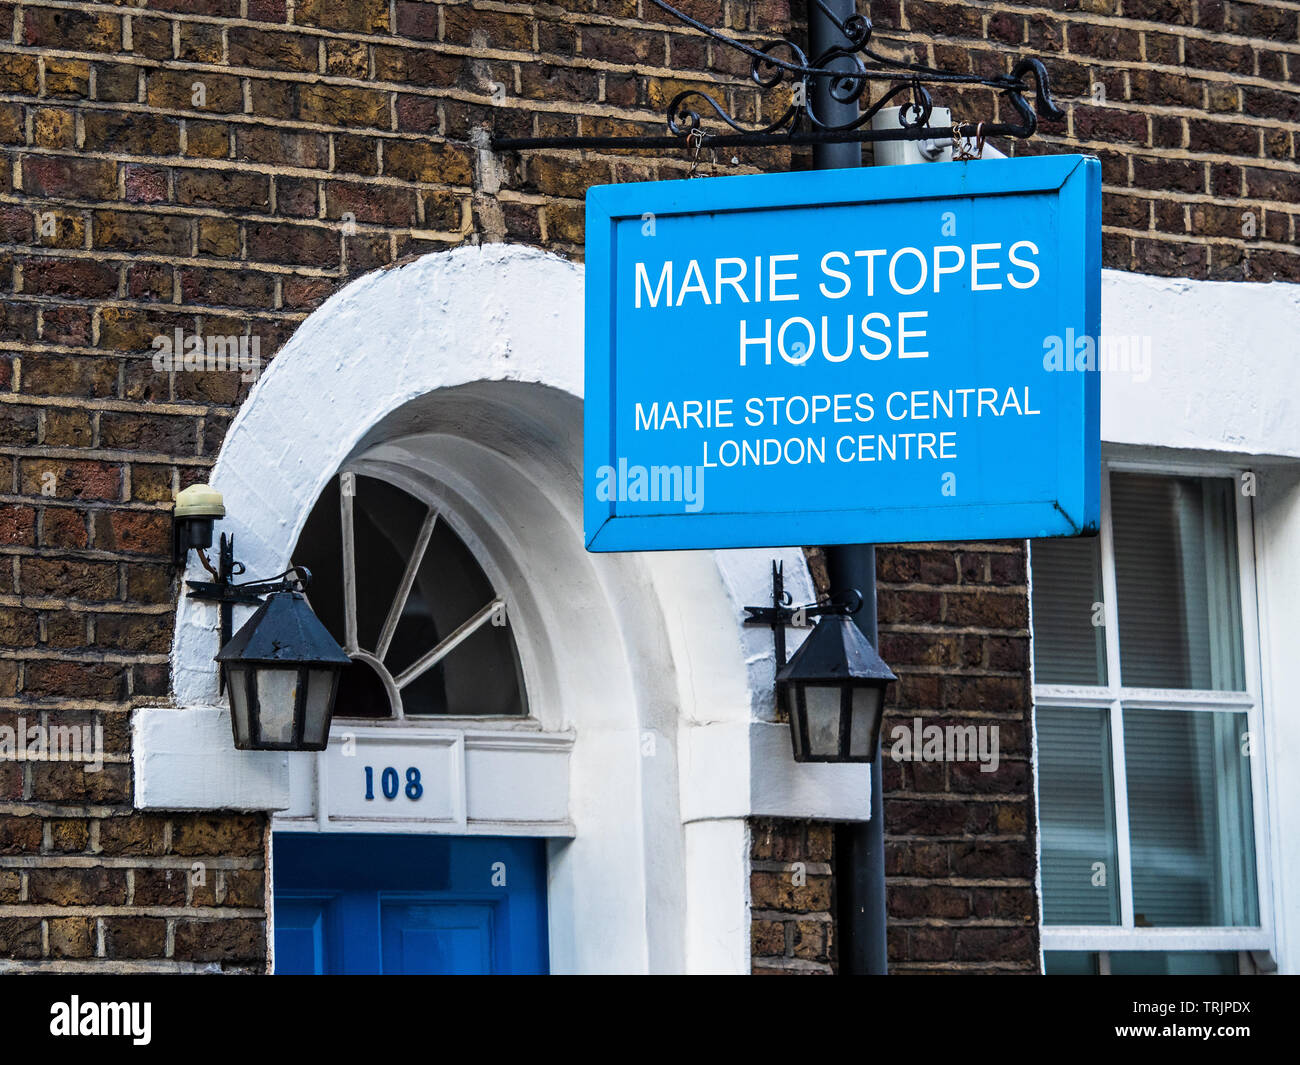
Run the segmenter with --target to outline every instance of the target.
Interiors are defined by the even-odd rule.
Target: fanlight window
[[[384,480],[345,472],[325,488],[312,511],[293,554],[293,563],[308,567],[313,576],[307,595],[317,615],[354,661],[343,673],[335,713],[340,718],[395,719],[438,716],[525,715],[526,707],[518,656],[503,601],[468,548],[438,511]]]

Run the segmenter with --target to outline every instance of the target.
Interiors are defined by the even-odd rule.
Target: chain
[[[688,178],[692,178],[696,177],[700,159],[700,155],[705,139],[705,135],[702,130],[697,129],[692,131],[688,134],[688,138],[693,148],[690,170],[689,169]]]
[[[969,123],[965,124],[954,121],[951,128],[952,150],[953,161],[964,161],[982,158],[985,143],[984,122],[976,123],[975,134],[973,141],[969,133],[962,134],[963,124],[969,129]]]

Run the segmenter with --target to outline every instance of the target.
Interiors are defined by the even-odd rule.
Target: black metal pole
[[[835,842],[839,937],[838,967],[842,975],[887,974],[886,917],[881,753],[878,747],[870,770],[870,819],[864,823],[852,823],[836,826]],[[854,620],[874,647],[878,643],[874,545],[843,545],[826,548],[832,594],[854,588],[862,594],[862,606]],[[808,0],[809,44],[813,58],[845,42],[845,37],[814,0]],[[823,142],[812,145],[815,169],[851,168],[862,165],[862,143]],[[812,88],[814,109],[824,122],[845,123],[857,117],[859,110],[857,101],[839,102],[833,99],[827,79],[820,79]],[[856,0],[822,0],[841,23],[856,12]]]

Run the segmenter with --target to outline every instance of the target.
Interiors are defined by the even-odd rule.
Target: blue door
[[[548,969],[545,841],[532,839],[348,834],[275,834],[274,839],[275,971],[280,974],[428,974],[449,975],[545,973]]]

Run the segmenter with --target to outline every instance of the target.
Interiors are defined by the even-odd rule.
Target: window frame
[[[1232,951],[1219,951],[1214,953],[1235,953],[1238,970],[1237,975],[1255,975],[1261,971],[1257,963],[1256,953],[1247,949]],[[1095,975],[1104,976],[1112,975],[1110,954],[1116,951],[1103,949],[1093,952],[1097,954],[1098,970]],[[1047,950],[1055,951],[1059,948],[1046,948]]]
[[[495,729],[536,731],[542,724],[532,704],[529,665],[525,657],[525,644],[507,593],[500,591],[508,583],[492,555],[459,517],[454,502],[399,465],[362,456],[346,463],[330,477],[340,485],[341,576],[344,600],[345,652],[375,669],[389,696],[392,717],[384,718],[353,717],[337,712],[332,720],[349,727],[465,730],[489,726]],[[494,597],[438,646],[449,645],[438,661],[455,652],[460,643],[490,621],[490,612],[498,606],[506,612],[518,663],[520,691],[524,709],[522,714],[407,715],[404,710],[397,679],[371,650],[357,648],[357,595],[353,514],[355,493],[342,492],[343,476],[376,478],[402,491],[426,507],[425,522],[413,558],[421,558],[435,523],[445,523],[474,557],[493,588]],[[414,577],[408,558],[408,569],[398,593],[403,605],[411,590],[405,579]]]
[[[1041,863],[1037,879],[1040,896],[1040,947],[1042,951],[1274,951],[1274,923],[1262,683],[1263,671],[1252,498],[1240,490],[1247,467],[1227,463],[1185,462],[1117,457],[1102,459],[1100,545],[1107,684],[1083,686],[1032,683],[1037,748],[1037,708],[1086,708],[1107,710],[1110,733],[1121,921],[1120,925],[1049,925],[1043,920]],[[1251,737],[1250,770],[1259,925],[1231,927],[1136,927],[1134,919],[1123,709],[1245,712]],[[1173,477],[1184,476],[1233,479],[1234,490],[1245,684],[1243,692],[1125,687],[1122,682],[1118,601],[1110,493],[1111,474],[1133,472]],[[1032,545],[1029,541],[1031,672],[1034,668],[1032,649]],[[1039,832],[1040,864],[1042,838]]]

